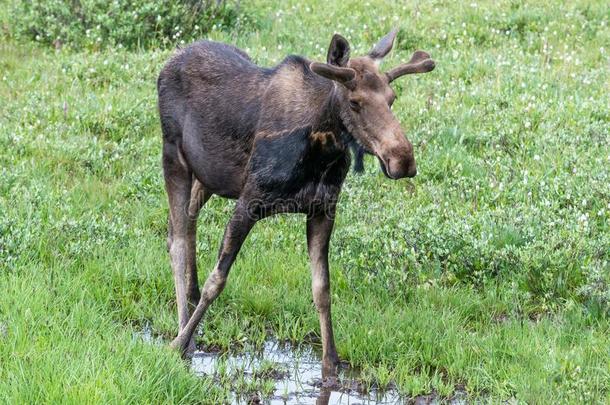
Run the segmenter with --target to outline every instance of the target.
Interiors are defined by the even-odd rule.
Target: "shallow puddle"
[[[440,403],[435,396],[425,396],[407,399],[400,396],[397,391],[392,389],[384,391],[371,390],[366,393],[362,392],[355,371],[348,369],[340,371],[337,385],[330,387],[322,383],[320,354],[308,346],[296,347],[274,341],[266,341],[262,351],[255,353],[209,353],[197,351],[192,359],[192,370],[199,375],[206,375],[221,379],[225,376],[231,376],[233,380],[251,381],[263,375],[271,386],[266,394],[249,394],[233,393],[233,404],[259,403],[273,405],[307,405],[312,404],[321,405],[332,404],[343,405],[366,404],[401,404],[405,403],[426,404]],[[460,404],[465,402],[456,398],[449,403]]]
[[[262,350],[251,352],[216,352],[195,351],[191,361],[191,369],[196,375],[213,377],[224,386],[230,386],[232,391],[232,405],[247,404],[286,405],[361,405],[378,404],[382,405],[397,404],[436,405],[440,404],[461,405],[469,403],[466,392],[458,388],[451,399],[442,399],[434,394],[406,397],[400,395],[396,389],[390,388],[382,391],[374,388],[367,390],[357,371],[346,366],[340,368],[337,381],[331,385],[322,380],[321,353],[309,345],[296,346],[268,339],[264,344]],[[163,339],[154,336],[149,325],[145,326],[136,336],[148,343],[164,344]]]

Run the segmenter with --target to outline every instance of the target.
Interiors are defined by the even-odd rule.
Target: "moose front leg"
[[[219,251],[217,263],[214,269],[209,275],[203,287],[200,299],[188,322],[184,328],[182,328],[177,337],[171,342],[171,347],[178,349],[184,354],[187,351],[189,342],[193,335],[196,328],[208,307],[218,296],[224,288],[231,267],[245,239],[256,221],[246,210],[246,204],[238,201],[232,217],[227,225]]]
[[[330,285],[328,258],[329,244],[334,221],[330,216],[324,215],[320,215],[308,218],[307,225],[307,233],[308,251],[311,263],[312,277],[312,289],[314,302],[319,315],[323,352],[322,364],[323,368],[323,378],[336,376],[337,372],[337,365],[339,361],[334,341],[331,317],[331,308]]]

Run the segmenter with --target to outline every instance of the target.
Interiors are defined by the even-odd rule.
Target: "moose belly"
[[[234,141],[225,138],[221,140],[198,137],[185,138],[184,141],[185,145],[184,152],[185,157],[195,176],[209,192],[226,198],[237,199],[240,195],[243,187],[245,175],[245,169],[248,159],[247,151],[243,150],[243,144],[233,145]]]

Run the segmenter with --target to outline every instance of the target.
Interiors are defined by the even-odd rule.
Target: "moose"
[[[398,30],[393,30],[379,41],[366,56],[351,58],[349,42],[338,33],[333,36],[328,50],[326,63],[314,62],[300,56],[290,55],[272,69],[256,66],[245,52],[231,45],[208,41],[200,41],[179,50],[165,65],[157,79],[158,103],[163,139],[162,164],[169,204],[168,247],[174,279],[180,332],[170,345],[186,356],[194,350],[194,333],[206,310],[224,289],[231,266],[248,234],[258,220],[279,213],[300,213],[306,215],[306,239],[311,266],[313,300],[319,315],[323,376],[335,376],[339,360],[333,338],[328,256],[338,197],[350,166],[350,146],[354,141],[365,151],[378,157],[384,175],[393,180],[415,176],[417,172],[413,147],[390,108],[397,96],[389,84],[403,75],[433,71],[435,64],[428,53],[417,50],[410,60],[386,72],[380,72],[380,63],[393,47]],[[196,225],[199,211],[212,195],[238,200],[226,226],[215,265],[200,291],[198,285],[196,258]]]

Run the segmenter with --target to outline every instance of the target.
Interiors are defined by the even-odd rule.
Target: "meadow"
[[[323,2],[263,0],[224,4],[219,12],[186,21],[181,10],[150,0],[135,1],[142,13],[119,9],[105,14],[99,0],[81,1],[90,18],[71,21],[70,2],[0,0],[0,403],[221,403],[228,400],[231,381],[196,377],[167,343],[177,332],[174,286],[166,246],[167,206],[160,161],[161,137],[156,106],[156,76],[177,45],[203,38],[235,43],[261,65],[272,66],[291,53],[323,61],[332,33],[339,32],[351,42],[353,55],[363,54],[392,27],[401,28],[396,47],[384,63],[386,69],[408,59],[415,49],[428,50],[438,65],[432,73],[399,79],[394,86],[398,96],[393,109],[415,147],[419,176],[393,183],[383,176],[375,159],[368,157],[364,175],[349,174],[342,194],[330,253],[334,327],[340,358],[361,369],[363,381],[382,387],[393,383],[407,398],[431,392],[448,399],[459,389],[484,402],[569,403],[610,402],[610,10],[604,1],[540,2],[525,0]],[[277,216],[255,225],[231,272],[226,290],[205,315],[197,342],[221,350],[252,350],[271,337],[296,343],[314,340],[320,328],[311,295],[303,216]],[[234,203],[214,196],[199,216],[198,240],[199,280],[203,280],[214,264],[217,248]],[[139,336],[144,327],[165,344],[149,344]]]

